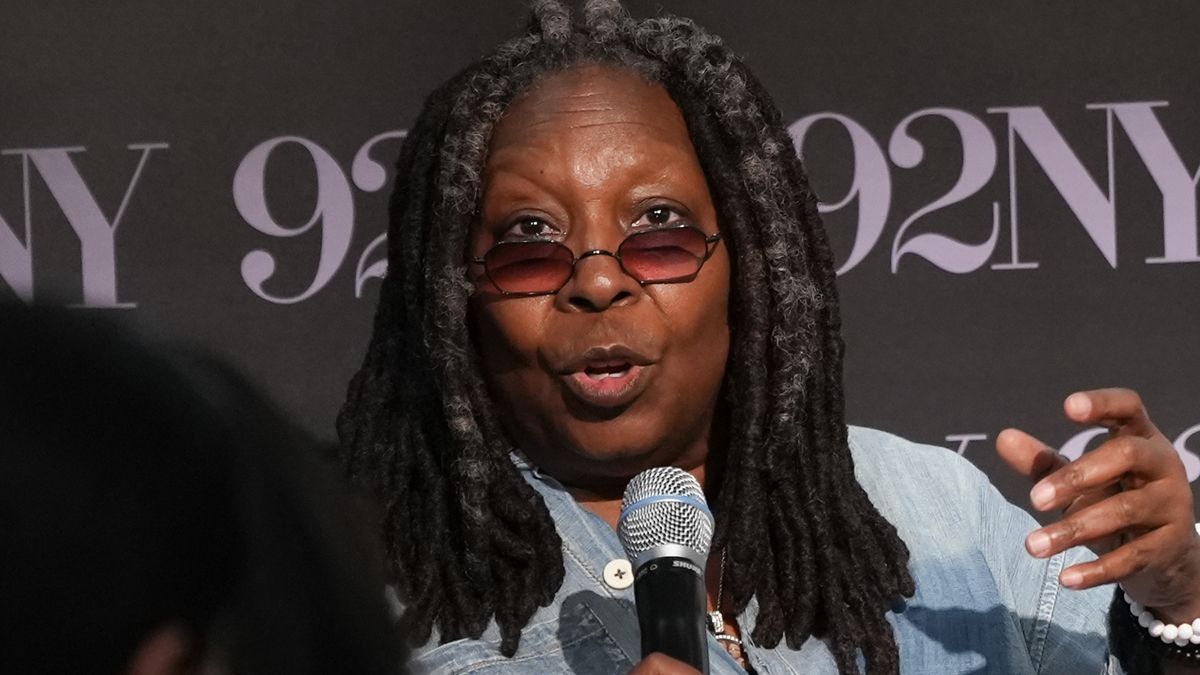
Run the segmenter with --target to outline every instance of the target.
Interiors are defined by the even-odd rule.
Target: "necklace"
[[[720,573],[714,611],[708,613],[709,625],[709,630],[731,656],[746,670],[750,673],[750,666],[744,650],[743,642],[738,636],[726,631],[726,622],[720,608],[723,594],[723,585],[725,574],[726,554],[723,548],[721,558]]]

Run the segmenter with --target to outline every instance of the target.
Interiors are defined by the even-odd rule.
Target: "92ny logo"
[[[35,240],[31,202],[31,169],[38,173],[64,215],[79,243],[80,275],[82,279],[82,306],[98,308],[132,308],[137,304],[118,300],[116,241],[117,232],[151,155],[169,147],[167,143],[132,143],[126,149],[139,153],[138,163],[112,216],[106,215],[72,159],[72,155],[87,151],[83,147],[21,148],[0,150],[0,156],[17,157],[21,163],[23,216],[20,221],[10,220],[0,213],[0,278],[21,299],[32,300],[34,293],[34,249]],[[19,237],[11,222],[21,222],[23,237]]]
[[[995,270],[1034,269],[1040,263],[1020,257],[1018,140],[1026,149],[1079,222],[1098,251],[1112,268],[1117,268],[1115,127],[1120,126],[1161,195],[1163,255],[1145,259],[1148,264],[1199,262],[1196,189],[1200,170],[1188,169],[1154,111],[1167,106],[1168,102],[1090,103],[1085,109],[1103,112],[1106,122],[1107,183],[1096,181],[1041,107],[991,107],[986,112],[1004,117],[1008,186],[1006,223],[998,201],[977,209],[977,218],[988,222],[990,234],[983,242],[966,242],[933,232],[912,235],[908,232],[925,217],[975,196],[991,181],[999,166],[997,145],[990,129],[980,118],[964,110],[936,107],[919,110],[903,118],[893,130],[887,143],[887,154],[867,129],[848,116],[830,112],[808,115],[788,127],[796,149],[802,153],[806,139],[816,124],[839,123],[850,138],[854,170],[850,185],[841,199],[820,205],[821,213],[835,213],[855,204],[857,211],[852,249],[837,271],[840,275],[851,270],[878,244],[891,218],[892,182],[891,164],[903,170],[920,170],[926,150],[909,128],[918,120],[937,117],[953,125],[961,144],[961,169],[950,191],[902,218],[891,243],[890,268],[895,274],[904,256],[920,257],[944,271],[961,274],[975,271],[990,263]],[[996,250],[1002,227],[1009,230],[1010,250],[1001,253]]]
[[[1118,267],[1116,201],[1120,186],[1114,162],[1119,126],[1161,196],[1162,254],[1145,259],[1146,264],[1200,263],[1200,229],[1197,225],[1197,186],[1200,170],[1188,168],[1156,113],[1167,101],[1086,104],[1085,109],[1105,116],[1105,133],[1090,142],[1105,144],[1106,180],[1097,181],[1040,106],[987,108],[987,113],[1005,124],[1000,143],[983,118],[964,110],[945,107],[922,108],[902,118],[891,131],[885,148],[863,125],[846,115],[828,111],[809,115],[788,126],[795,148],[802,153],[810,135],[839,124],[849,138],[852,179],[844,194],[819,206],[832,228],[853,227],[853,244],[837,272],[847,274],[884,240],[884,235],[895,224],[890,244],[890,271],[898,274],[902,259],[914,256],[950,273],[1037,268],[1040,263],[1021,254],[1021,221],[1021,186],[1017,148],[1024,147],[1110,268]],[[268,303],[300,304],[328,287],[353,259],[352,296],[361,297],[368,282],[386,274],[385,234],[378,234],[360,251],[350,251],[357,222],[354,193],[379,194],[388,182],[387,168],[371,156],[381,142],[403,139],[406,131],[394,130],[372,136],[358,148],[347,169],[326,149],[311,139],[295,136],[273,137],[251,148],[238,164],[231,185],[232,200],[244,224],[264,236],[263,244],[241,256],[240,273],[247,290]],[[152,170],[153,154],[168,150],[168,143],[131,143],[126,150],[138,154],[138,161],[119,204],[101,208],[73,160],[85,147],[15,148],[0,150],[0,157],[21,161],[20,199],[5,199],[4,204],[22,203],[23,214],[0,213],[0,282],[26,301],[34,298],[34,267],[43,257],[38,255],[37,218],[29,206],[34,172],[40,177],[79,242],[82,307],[131,307],[137,302],[118,294],[119,264],[150,264],[118,258],[120,226],[145,170]],[[913,135],[912,124],[922,119],[937,119],[952,126],[961,142],[961,164],[952,187],[940,197],[908,214],[892,213],[894,171],[927,170],[931,175],[946,174],[943,166],[925,166],[925,146]],[[267,170],[271,155],[286,146],[302,149],[309,159],[316,198],[311,212],[300,224],[281,223],[272,216],[271,203],[295,198],[291,193],[268,192]],[[284,264],[294,273],[298,264],[272,250],[271,239],[314,237],[320,246],[316,266],[300,275],[309,280],[302,291],[288,295],[270,292],[266,284]],[[952,207],[986,224],[987,237],[981,241],[963,241],[919,226],[933,213]],[[972,203],[998,172],[1007,172],[1007,194],[1003,200]],[[1007,231],[1008,250],[1000,250],[1001,231]],[[155,208],[140,199],[139,209]]]

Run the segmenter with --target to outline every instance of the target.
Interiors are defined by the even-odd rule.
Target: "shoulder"
[[[855,477],[873,498],[878,494],[881,499],[896,497],[914,498],[918,497],[935,498],[939,494],[936,490],[951,494],[973,492],[990,483],[987,477],[970,462],[951,450],[941,447],[916,443],[883,431],[862,427],[848,426],[848,440],[855,466]]]
[[[916,443],[882,431],[852,426],[847,429],[856,478],[878,510],[891,522],[910,545],[914,540],[933,539],[943,542],[962,540],[978,528],[988,502],[998,497],[988,478],[970,462],[948,449]]]

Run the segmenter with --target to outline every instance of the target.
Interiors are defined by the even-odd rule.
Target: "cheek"
[[[507,302],[503,300],[482,300],[471,307],[471,321],[474,339],[485,373],[494,374],[510,371],[514,368],[537,365],[537,348],[541,341],[545,314],[551,309],[547,300],[538,299],[526,299],[522,302]]]
[[[547,339],[549,324],[548,318],[553,313],[552,296],[541,298],[522,298],[515,302],[502,300],[484,300],[471,307],[471,326],[484,380],[493,401],[501,413],[505,428],[515,442],[524,446],[538,442],[539,430],[547,426],[547,421],[562,413],[560,396],[554,388],[554,383],[547,375],[539,357],[540,349]]]
[[[728,318],[728,295],[726,287],[720,295],[719,301],[712,303],[699,321],[700,325],[695,329],[694,335],[699,338],[693,346],[692,360],[696,365],[697,377],[703,384],[709,398],[715,400],[720,385],[724,378],[730,349],[730,332]]]
[[[675,389],[680,392],[681,398],[713,398],[724,376],[730,345],[729,312],[729,269],[727,259],[715,257],[709,261],[712,274],[704,275],[689,284],[676,287],[680,292],[663,299],[665,312],[672,332],[674,366],[673,370]],[[704,272],[711,272],[707,265]]]
[[[707,343],[714,352],[713,356],[720,356],[723,365],[729,341],[729,318],[730,272],[728,260],[724,255],[714,255],[706,265],[701,276],[686,286],[687,297],[681,299],[681,306],[677,312],[688,332],[687,336],[694,342]]]

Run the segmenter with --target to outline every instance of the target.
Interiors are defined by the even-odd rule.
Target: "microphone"
[[[714,523],[698,481],[685,471],[674,467],[657,467],[639,473],[627,485],[618,522],[618,535],[635,571],[635,598],[641,634],[641,649],[643,658],[654,652],[660,652],[690,665],[706,675],[709,671],[705,622],[706,599],[704,571],[712,539]]]

